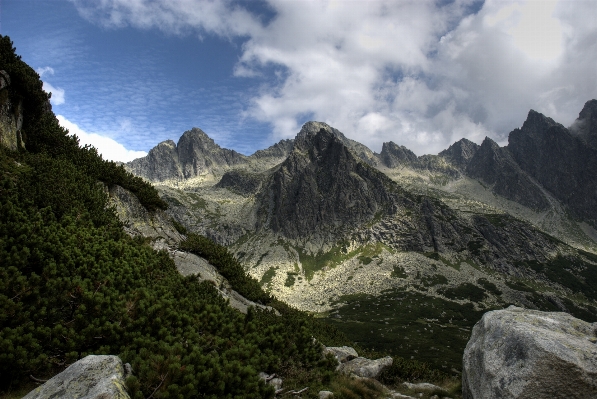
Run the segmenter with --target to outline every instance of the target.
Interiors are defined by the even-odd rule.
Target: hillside
[[[191,233],[164,213],[168,206],[151,185],[112,162],[104,161],[94,148],[80,147],[77,138],[59,126],[37,74],[17,56],[9,37],[0,37],[2,144],[0,158],[0,393],[15,392],[35,379],[46,379],[88,354],[116,354],[133,366],[134,374],[125,381],[131,397],[273,398],[275,389],[259,378],[258,372],[275,373],[284,378],[286,389],[312,387],[307,397],[316,397],[318,388],[333,389],[339,398],[353,383],[335,373],[335,359],[322,357],[321,344],[352,344],[342,334],[319,321],[280,302],[264,292],[225,248],[202,236]],[[404,378],[417,363],[407,362],[391,371],[393,378]],[[181,266],[199,264],[205,274],[182,273]]]

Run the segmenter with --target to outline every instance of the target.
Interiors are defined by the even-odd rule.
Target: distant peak
[[[493,140],[490,137],[486,136],[481,145],[482,148],[486,148],[488,147],[492,148],[497,147],[499,148],[499,145]]]
[[[344,135],[338,130],[323,122],[309,121],[304,124],[299,132],[296,137],[297,140],[306,138],[318,134],[322,130],[340,138],[342,140],[346,139]]]
[[[581,120],[593,118],[597,117],[597,99],[593,99],[586,102],[582,110],[579,114],[579,115],[578,119]]]

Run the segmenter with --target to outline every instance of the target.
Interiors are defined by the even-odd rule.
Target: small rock
[[[75,398],[80,399],[130,399],[125,387],[124,376],[124,368],[121,360],[117,356],[99,355],[90,355],[71,365],[66,369],[29,393],[23,399]]]
[[[318,396],[319,394],[319,399],[330,399],[334,397],[333,393],[330,391],[319,391]]]
[[[448,393],[445,389],[436,385],[428,383],[412,383],[404,382],[403,385],[409,389],[413,390],[417,392],[423,392],[427,393],[436,392],[440,392],[444,394]]]

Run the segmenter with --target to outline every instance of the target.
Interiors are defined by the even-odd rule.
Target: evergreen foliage
[[[39,76],[16,56],[8,37],[0,37],[0,68],[7,70],[13,80],[11,98],[22,97],[25,113],[24,131],[27,151],[15,152],[0,148],[0,392],[20,385],[29,375],[46,376],[60,371],[76,360],[90,354],[117,354],[136,371],[126,382],[132,398],[252,398],[273,397],[273,389],[258,379],[258,371],[311,370],[315,376],[329,376],[334,366],[329,359],[321,359],[321,348],[313,339],[316,321],[274,300],[263,292],[255,281],[248,278],[238,263],[224,248],[192,235],[185,245],[201,244],[198,251],[215,263],[237,288],[252,299],[275,305],[284,316],[252,309],[246,316],[228,306],[212,284],[180,275],[166,252],[156,252],[142,241],[127,236],[113,211],[109,209],[107,196],[98,180],[110,185],[118,184],[134,192],[149,210],[165,207],[154,188],[113,163],[104,161],[92,147],[79,148],[77,140],[60,127],[47,106],[48,96],[42,91]]]

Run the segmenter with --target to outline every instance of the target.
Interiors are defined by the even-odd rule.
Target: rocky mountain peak
[[[490,138],[486,137],[483,142],[469,162],[466,168],[466,175],[480,180],[486,184],[490,185],[495,193],[513,201],[515,201],[533,209],[542,210],[547,208],[549,204],[541,190],[519,166],[510,153],[507,148],[503,148]]]
[[[361,161],[343,142],[335,132],[322,126],[317,133],[307,130],[295,140],[293,151],[272,175],[267,189],[263,190],[262,207],[260,224],[293,239],[312,237],[319,234],[327,237],[331,234],[349,230],[373,219],[377,213],[382,212],[388,208],[391,202],[387,187],[391,182],[385,175]]]
[[[465,169],[468,164],[480,147],[479,145],[465,138],[461,139],[453,144],[447,149],[439,153],[438,155],[448,160],[455,166],[461,169]]]
[[[326,131],[337,138],[359,158],[368,164],[374,166],[379,165],[379,160],[374,152],[364,145],[356,141],[347,138],[343,133],[323,122],[309,121],[304,124],[295,139],[295,146],[301,146],[303,141],[308,139],[311,137],[316,135],[322,130]]]
[[[531,138],[537,140],[545,140],[545,133],[551,128],[560,128],[566,130],[563,126],[552,119],[538,112],[531,109],[528,114],[526,120],[521,128],[522,129],[516,129],[510,133],[509,139],[509,143],[513,135],[516,136],[518,132],[522,132]]]
[[[382,144],[382,150],[380,154],[380,158],[383,165],[389,168],[394,168],[400,166],[410,166],[417,161],[417,157],[415,153],[403,146],[400,146],[391,141]]]
[[[577,119],[569,129],[572,134],[581,138],[588,145],[594,148],[597,148],[597,100],[593,99],[594,100],[587,101],[584,106]]]

